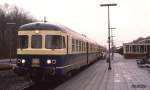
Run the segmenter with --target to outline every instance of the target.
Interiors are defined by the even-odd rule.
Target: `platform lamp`
[[[109,56],[108,59],[109,67],[108,65],[108,70],[111,70],[111,66],[110,55],[110,22],[109,9],[110,6],[117,6],[117,4],[114,3],[110,4],[100,4],[101,7],[105,7],[103,6],[108,7],[108,52]]]

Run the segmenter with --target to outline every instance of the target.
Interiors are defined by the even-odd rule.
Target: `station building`
[[[134,42],[124,43],[123,46],[123,50],[124,58],[129,59],[139,59],[143,58],[150,57],[150,37],[146,37],[148,38],[142,38],[132,41]]]

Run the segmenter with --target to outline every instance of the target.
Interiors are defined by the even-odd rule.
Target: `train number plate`
[[[32,67],[39,67],[40,65],[40,63],[39,58],[33,58],[32,61]]]

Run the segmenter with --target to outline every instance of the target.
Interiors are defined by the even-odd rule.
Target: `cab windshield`
[[[28,48],[28,36],[26,35],[20,35],[22,36],[18,36],[18,46],[17,44],[18,48],[24,48],[22,49]]]
[[[56,35],[46,35],[45,40],[45,48],[50,49],[60,49],[65,48],[65,40],[64,36]]]
[[[40,35],[32,35],[31,46],[31,48],[37,49],[38,48],[42,48],[42,36]]]

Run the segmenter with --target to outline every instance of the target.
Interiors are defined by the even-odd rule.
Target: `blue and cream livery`
[[[103,51],[104,48],[96,43],[96,42],[88,38],[84,35],[78,33],[62,25],[49,23],[39,22],[34,22],[36,23],[31,23],[23,25],[19,28],[18,33],[18,38],[17,59],[17,65],[16,70],[18,74],[20,73],[24,74],[22,72],[30,74],[31,78],[38,79],[42,78],[46,76],[48,77],[59,76],[64,76],[73,71],[74,70],[78,69],[93,62],[97,59],[102,56],[101,54],[104,50]]]

